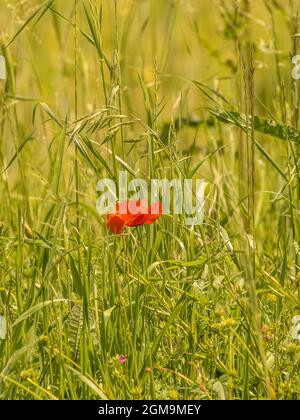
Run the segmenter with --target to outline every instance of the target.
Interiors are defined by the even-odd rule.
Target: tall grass
[[[300,312],[299,173],[299,84],[291,76],[291,58],[298,50],[297,1],[246,1],[116,0],[18,1],[8,0],[0,5],[0,20],[7,28],[1,39],[2,55],[6,57],[8,79],[1,82],[0,151],[1,179],[0,238],[0,315],[7,324],[7,335],[0,340],[0,394],[2,399],[292,399],[299,399],[300,343],[291,333],[294,316]],[[206,183],[205,220],[201,226],[186,226],[182,215],[165,215],[154,224],[125,230],[122,235],[113,235],[107,229],[105,219],[96,212],[96,184],[99,179],[109,177],[117,181],[120,169],[127,171],[129,178],[203,178]],[[126,363],[120,363],[120,355],[126,356]]]

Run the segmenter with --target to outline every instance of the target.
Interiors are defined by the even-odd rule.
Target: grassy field
[[[7,80],[0,80],[0,399],[300,399],[300,339],[294,319],[300,312],[300,188],[299,81],[292,78],[292,58],[299,52],[298,0],[46,0],[4,0],[0,6],[0,54],[6,58]],[[185,178],[202,179],[206,182],[204,223],[197,226],[186,226],[182,215],[163,215],[154,224],[125,229],[122,234],[114,235],[107,229],[106,218],[96,212],[97,180],[104,178],[117,179],[120,170],[127,171],[129,178]]]

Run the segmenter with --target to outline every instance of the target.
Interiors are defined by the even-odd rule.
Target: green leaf
[[[261,133],[275,137],[284,140],[289,140],[298,143],[300,142],[300,132],[293,127],[278,123],[274,120],[266,119],[256,116],[254,116],[253,126],[255,130]],[[235,111],[222,112],[209,109],[209,112],[214,116],[220,121],[227,124],[231,124],[246,130],[251,128],[251,116],[246,117],[246,115]]]

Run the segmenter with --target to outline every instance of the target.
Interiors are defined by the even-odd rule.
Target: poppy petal
[[[110,231],[115,234],[120,234],[123,230],[126,224],[125,220],[119,215],[115,214],[108,214],[107,217],[107,226]]]

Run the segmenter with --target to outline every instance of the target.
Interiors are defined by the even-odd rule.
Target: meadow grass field
[[[291,63],[299,50],[299,0],[2,0],[0,6],[0,53],[6,60],[6,80],[0,80],[0,399],[172,399],[213,400],[300,399],[300,335],[297,320],[300,313],[300,183],[299,86],[297,62]],[[130,179],[201,179],[205,181],[205,204],[203,224],[186,226],[183,215],[164,214],[155,223],[125,229],[118,235],[108,230],[106,217],[97,213],[97,181],[106,177],[117,181],[119,172],[125,170]]]

